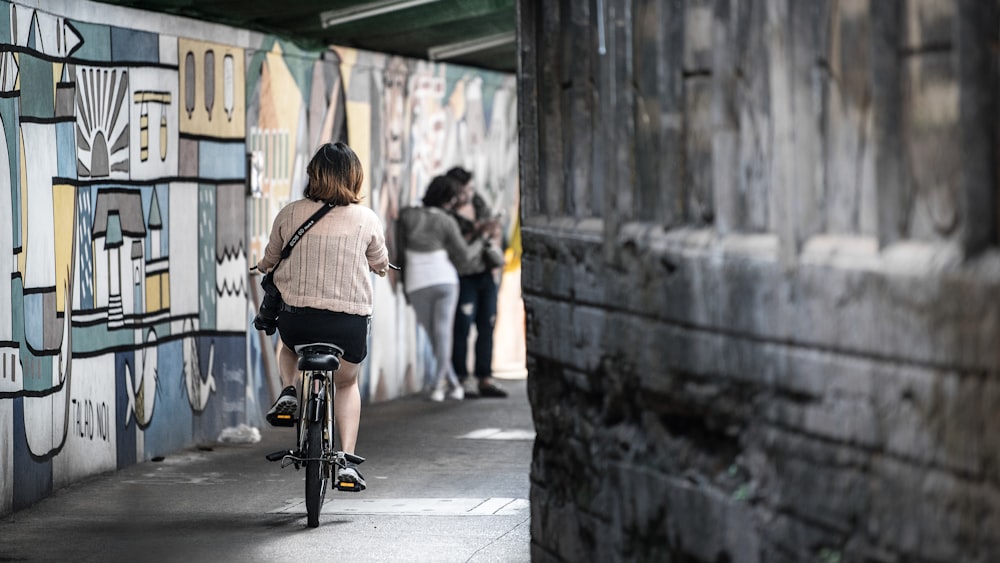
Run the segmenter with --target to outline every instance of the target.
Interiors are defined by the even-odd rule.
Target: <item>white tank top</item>
[[[446,250],[441,249],[428,252],[406,250],[406,261],[404,271],[406,277],[405,286],[407,294],[417,290],[435,285],[450,284],[458,284],[458,275],[456,269],[449,259]]]

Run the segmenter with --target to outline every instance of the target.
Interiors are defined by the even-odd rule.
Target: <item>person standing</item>
[[[437,365],[431,388],[430,399],[437,402],[444,400],[447,391],[447,396],[460,401],[464,396],[464,391],[452,368],[452,353],[454,320],[459,290],[457,267],[462,267],[472,257],[482,253],[483,241],[468,243],[462,236],[457,223],[450,212],[457,200],[457,184],[451,179],[440,174],[432,179],[422,199],[423,206],[408,207],[400,213],[399,226],[400,248],[404,250],[405,261],[403,269],[404,291],[415,312],[418,322],[428,334]]]
[[[500,216],[492,213],[482,197],[475,192],[472,173],[461,167],[454,167],[445,174],[460,184],[459,195],[453,213],[466,240],[483,240],[483,251],[458,268],[459,288],[458,305],[454,321],[452,363],[457,377],[462,381],[466,396],[475,396],[504,398],[509,394],[492,378],[492,362],[494,330],[497,312],[498,286],[496,270],[502,267],[504,261],[501,246]],[[468,346],[470,330],[473,324],[476,328],[474,351],[474,377],[470,377],[468,365]]]
[[[273,279],[283,298],[277,318],[277,328],[282,344],[279,353],[279,370],[284,388],[265,418],[273,425],[279,425],[277,414],[297,416],[298,402],[295,384],[298,379],[296,345],[320,342],[334,343],[344,350],[340,366],[334,374],[334,401],[335,421],[344,453],[355,453],[360,420],[361,402],[358,378],[361,363],[367,355],[367,342],[373,305],[373,295],[370,272],[385,276],[389,263],[382,224],[373,210],[359,204],[364,170],[355,152],[343,142],[322,145],[307,166],[308,183],[301,199],[288,204],[279,211],[272,225],[268,245],[256,268],[265,274],[275,267]],[[302,224],[325,205],[334,206],[305,233],[288,256],[282,259],[282,250]],[[366,488],[366,482],[354,463],[338,469],[337,480],[356,483],[359,491]]]

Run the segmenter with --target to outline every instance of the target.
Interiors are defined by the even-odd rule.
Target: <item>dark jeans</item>
[[[487,272],[459,277],[459,296],[454,325],[452,360],[454,370],[459,379],[464,380],[468,375],[468,339],[471,327],[475,324],[476,330],[474,375],[480,379],[491,377],[492,371],[493,337],[497,308],[498,286],[491,272]]]

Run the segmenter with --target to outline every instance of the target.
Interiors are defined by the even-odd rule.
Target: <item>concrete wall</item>
[[[1000,228],[998,202],[998,2],[886,0],[798,1],[690,0],[683,2],[605,0],[556,3],[520,2],[523,237],[530,396],[537,433],[531,477],[532,553],[536,561],[796,562],[801,561],[994,561],[1000,558],[1000,445],[994,437],[1000,430]]]
[[[80,0],[48,0],[44,2],[0,2],[0,272],[0,453],[0,515],[24,507],[77,480],[216,439],[222,430],[240,423],[259,424],[275,390],[274,341],[247,329],[259,287],[246,271],[260,256],[272,219],[283,204],[301,196],[305,162],[322,142],[346,139],[365,161],[367,201],[381,215],[391,238],[398,208],[417,201],[430,177],[458,163],[470,168],[494,204],[518,216],[514,77],[345,49],[306,53],[287,43],[247,31]],[[429,353],[393,278],[376,278],[376,305],[370,357],[362,383],[365,401],[387,399],[420,389]],[[500,339],[514,350],[521,331],[508,327]],[[514,247],[507,274],[516,280],[519,264]]]

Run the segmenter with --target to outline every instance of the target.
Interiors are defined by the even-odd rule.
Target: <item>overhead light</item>
[[[513,31],[457,42],[430,47],[428,50],[428,58],[433,61],[450,59],[464,55],[510,44],[516,42],[516,33]]]
[[[347,8],[327,11],[320,14],[321,24],[323,28],[339,25],[353,21],[364,19],[401,10],[436,2],[440,0],[383,0],[354,6]]]

